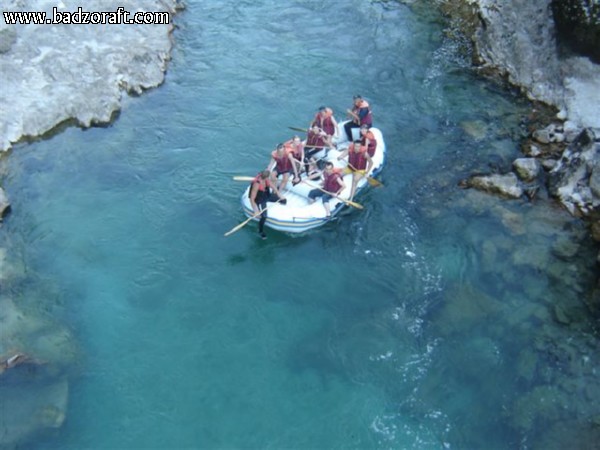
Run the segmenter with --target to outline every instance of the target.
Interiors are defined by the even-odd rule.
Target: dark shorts
[[[314,156],[316,154],[322,151],[324,149],[320,148],[306,147],[305,150],[305,160],[307,160]]]
[[[262,209],[266,209],[266,203],[269,202],[276,202],[280,199],[279,198],[276,194],[272,192],[268,194],[261,192],[260,191],[255,200],[256,204]]]
[[[294,173],[292,168],[289,169],[285,171],[281,171],[281,173],[277,168],[276,171],[276,176],[279,177],[281,175],[288,173],[293,175]]]
[[[332,195],[324,192],[318,189],[314,189],[309,192],[308,197],[313,200],[319,197],[323,200],[321,201],[326,202],[332,199],[333,197]]]

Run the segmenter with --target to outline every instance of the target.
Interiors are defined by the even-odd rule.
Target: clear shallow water
[[[530,106],[470,75],[455,43],[444,38],[441,19],[393,3],[321,2],[216,2],[192,3],[177,20],[176,44],[166,84],[128,102],[112,127],[82,131],[72,128],[50,140],[16,148],[10,159],[10,175],[5,185],[14,207],[5,227],[7,248],[22,259],[33,274],[29,292],[39,292],[39,283],[51,283],[59,294],[60,308],[39,294],[39,309],[50,309],[73,330],[83,351],[79,374],[71,380],[68,417],[62,430],[35,443],[40,447],[82,448],[283,447],[306,448],[495,448],[544,446],[545,434],[591,443],[587,425],[594,412],[594,390],[585,389],[598,363],[581,296],[592,280],[592,251],[561,260],[551,251],[560,235],[586,242],[580,224],[539,199],[537,209],[524,202],[507,202],[456,188],[457,180],[474,171],[489,170],[489,161],[506,168],[516,156],[520,122]],[[292,237],[271,231],[266,242],[258,240],[253,225],[226,239],[222,234],[243,219],[238,199],[244,186],[231,182],[231,175],[251,175],[266,164],[271,146],[291,136],[288,126],[305,126],[321,103],[343,112],[355,92],[370,98],[390,152],[383,187],[359,199],[366,207],[313,234]],[[556,303],[572,319],[570,326],[555,323]],[[568,418],[578,437],[559,428]],[[578,371],[567,360],[588,358]],[[564,374],[577,381],[568,389]],[[557,406],[544,408],[542,397]]]

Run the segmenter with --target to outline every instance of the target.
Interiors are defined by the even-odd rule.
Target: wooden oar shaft
[[[301,128],[297,127],[294,127],[288,126],[288,128],[294,131],[303,132],[308,132],[308,129]]]
[[[365,174],[367,181],[373,186],[382,186],[383,184],[378,180],[374,178],[369,176]],[[355,171],[359,171],[353,165],[348,162],[348,166]]]
[[[246,225],[251,221],[259,216],[273,206],[281,201],[282,200],[281,198],[271,205],[267,206],[247,219],[243,222],[233,228],[229,231],[224,234],[224,236],[228,236],[236,232],[240,229],[244,227]]]

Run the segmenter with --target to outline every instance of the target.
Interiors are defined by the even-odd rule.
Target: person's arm
[[[365,174],[366,175],[370,172],[373,165],[373,161],[368,152],[365,152],[364,156],[367,161],[367,166]]]
[[[268,171],[272,171],[275,166],[276,166],[276,162],[274,158],[271,158],[271,159],[266,169]]]
[[[297,166],[296,161],[292,153],[289,153],[288,155],[288,159],[290,160],[294,174],[294,179],[299,179]]]
[[[346,187],[344,181],[343,183],[343,179],[341,176],[337,178],[337,181],[340,187],[336,193],[336,194],[338,197],[345,188]]]
[[[348,115],[352,117],[354,122],[360,121],[360,119],[358,115],[352,110],[351,109],[347,109],[347,111]]]
[[[280,192],[276,186],[276,183],[272,183],[271,188],[276,195],[278,196],[280,200],[284,200],[285,198]]]
[[[334,126],[334,131],[333,138],[335,138],[337,139],[339,135],[338,128],[338,124],[334,117],[332,115],[331,119]]]
[[[344,159],[348,154],[348,149],[346,149],[336,158],[339,160]]]

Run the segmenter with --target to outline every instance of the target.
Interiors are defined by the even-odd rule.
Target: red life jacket
[[[377,145],[374,134],[370,131],[367,131],[366,135],[362,137],[362,146],[366,145],[366,140],[368,139],[369,140],[369,144],[367,150],[367,151],[372,158],[374,156]]]
[[[365,124],[369,126],[369,127],[372,126],[372,113],[369,106],[368,102],[363,99],[358,106],[353,107],[353,112],[358,115],[359,115],[360,110],[364,108],[368,108],[368,114],[363,117],[360,121],[359,125],[363,125]]]
[[[309,147],[321,147],[325,146],[325,143],[322,137],[317,134],[313,133],[311,127],[308,132],[307,137],[307,141],[306,146]]]
[[[293,140],[289,140],[284,143],[286,150],[293,154],[294,158],[301,161],[302,153],[304,146],[301,141],[297,144],[294,144]]]
[[[319,113],[316,114],[311,126],[312,127],[316,126],[324,131],[327,135],[332,136],[335,134],[335,126],[332,119],[333,111],[327,108],[325,117]]]
[[[324,182],[323,189],[328,192],[332,193],[336,193],[340,188],[340,184],[339,186],[338,180],[342,178],[342,173],[341,169],[334,168],[331,174],[324,174]]]
[[[260,173],[252,180],[249,192],[249,198],[252,194],[252,189],[255,184],[258,184],[257,200],[261,196],[266,194],[267,196],[270,192],[271,183],[269,179],[262,179]]]
[[[367,153],[367,148],[361,145],[359,151],[355,153],[355,143],[351,143],[348,149],[348,158],[349,164],[356,170],[365,170],[367,166],[367,160],[364,153]]]
[[[288,149],[284,149],[283,155],[278,157],[277,151],[273,151],[272,154],[273,159],[276,161],[276,167],[278,172],[283,173],[292,170],[292,165],[288,155],[290,154]]]

